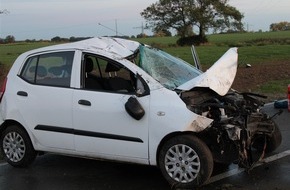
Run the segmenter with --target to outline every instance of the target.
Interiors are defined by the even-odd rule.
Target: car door
[[[127,79],[119,76],[111,76],[119,72],[126,73],[114,65],[109,65],[111,61],[91,56],[91,61],[84,61],[85,66],[83,70],[87,72],[83,76],[83,84],[81,90],[74,90],[73,101],[73,118],[75,133],[75,146],[77,151],[83,152],[84,155],[91,155],[99,157],[124,160],[139,160],[148,161],[148,129],[149,105],[150,97],[148,90],[139,97],[136,97],[136,93],[134,89],[130,87],[125,87]],[[124,107],[130,97],[134,97],[143,109],[146,114],[138,120],[129,115]],[[136,84],[141,82],[140,79],[136,79]],[[132,76],[131,72],[125,69],[128,74]],[[90,65],[90,67],[88,62],[93,62],[94,66]],[[142,84],[146,85],[144,80]]]
[[[15,102],[19,113],[23,119],[22,123],[28,127],[33,134],[36,145],[40,147],[41,150],[62,149],[74,149],[73,134],[71,132],[73,128],[72,123],[72,97],[73,91],[70,87],[72,64],[74,56],[74,51],[62,51],[64,52],[43,53],[38,55],[34,55],[28,58],[25,63],[19,76],[19,80],[15,84],[14,90],[16,89],[15,96],[16,94]]]

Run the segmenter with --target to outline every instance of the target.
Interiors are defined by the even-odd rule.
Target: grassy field
[[[6,44],[0,44],[0,63],[10,66],[12,65],[15,60],[21,53],[34,49],[51,45],[52,45],[55,43],[45,42],[27,43],[23,42],[18,42],[20,43]]]
[[[239,65],[242,66],[248,64],[254,65],[257,64],[281,62],[290,60],[290,31],[286,31],[282,32],[245,33],[237,34],[217,34],[209,35],[208,37],[209,43],[196,47],[201,63],[204,68],[208,68],[216,61],[231,47],[239,47]],[[134,40],[162,49],[192,64],[193,62],[190,47],[179,47],[175,44],[178,37],[158,37],[154,38],[135,38]],[[20,43],[8,44],[0,44],[0,64],[4,64],[9,68],[17,57],[17,56],[26,51],[37,48],[52,45],[55,43],[47,42],[36,42],[32,43],[18,42]],[[274,92],[273,86],[279,86],[279,84],[284,84],[284,81],[270,81],[269,85],[263,86],[263,91],[267,91],[267,89]]]
[[[290,31],[286,31],[284,32],[273,32],[253,33],[231,34],[219,34],[209,35],[208,37],[209,43],[196,47],[200,60],[203,65],[207,67],[213,64],[226,51],[231,47],[239,47],[239,64],[260,64],[266,62],[272,62],[284,60],[290,60]],[[190,63],[194,63],[193,62],[191,54],[190,47],[176,47],[175,43],[178,37],[164,37],[160,38],[148,38],[136,39],[137,41],[154,46],[158,47],[172,54],[185,60]]]
[[[206,44],[196,47],[202,65],[209,66],[215,62],[225,51],[231,47],[239,47],[239,56],[240,64],[248,63],[253,64],[257,64],[267,62],[273,62],[279,60],[290,60],[290,31],[286,31],[284,32],[273,32],[253,33],[231,34],[214,34],[208,36],[209,42]],[[185,60],[190,63],[193,63],[191,54],[190,47],[177,47],[176,44],[177,37],[158,37],[154,38],[148,38],[132,39],[140,42],[160,48],[172,54]],[[32,49],[52,45],[55,43],[47,42],[28,43],[22,42],[23,43],[5,44],[0,44],[0,63],[10,66],[19,55],[24,52]]]
[[[245,63],[254,64],[260,64],[264,62],[272,62],[284,60],[290,60],[290,45],[279,45],[275,44],[273,45],[255,46],[251,46],[239,47],[239,64],[247,64]],[[52,45],[55,43],[45,42],[38,43],[20,43],[0,45],[0,63],[11,66],[15,60],[20,54],[29,50],[37,48]],[[204,45],[196,47],[202,65],[208,67],[221,57],[230,47],[228,46]],[[193,64],[193,61],[191,52],[190,47],[171,47],[165,46],[160,48],[169,53],[182,59],[192,64]],[[166,38],[162,43],[165,43]],[[162,38],[158,40],[163,40]]]

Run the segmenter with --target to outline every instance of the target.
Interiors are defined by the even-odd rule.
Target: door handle
[[[28,93],[24,91],[19,91],[18,90],[17,95],[27,97],[28,95]]]
[[[79,99],[78,104],[87,106],[91,106],[91,102],[87,100],[80,100]]]

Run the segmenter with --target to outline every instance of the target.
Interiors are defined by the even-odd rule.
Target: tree
[[[8,14],[10,12],[8,10],[4,9],[5,10],[0,10],[0,14]]]
[[[290,30],[290,23],[285,21],[284,22],[274,23],[273,22],[270,26],[270,31],[281,31]]]
[[[148,25],[156,31],[173,28],[177,30],[182,37],[187,37],[188,29],[190,27],[197,27],[199,30],[198,36],[205,39],[205,32],[211,28],[216,30],[222,30],[226,28],[239,31],[243,30],[243,25],[241,21],[244,16],[234,7],[228,5],[228,0],[158,0],[160,1],[152,4],[141,12],[141,16],[146,19]]]
[[[6,37],[4,41],[6,42],[4,43],[14,43],[15,41],[15,37],[13,35],[10,35],[6,36]]]
[[[144,33],[141,33],[136,36],[138,38],[146,38],[148,36]]]
[[[52,37],[51,42],[58,42],[56,43],[61,42],[69,42],[69,39],[67,38],[62,38],[58,36],[57,36],[53,38]]]
[[[167,36],[168,37],[172,36],[171,32],[169,30],[163,29],[164,30],[154,31],[154,36],[158,37],[162,37]]]

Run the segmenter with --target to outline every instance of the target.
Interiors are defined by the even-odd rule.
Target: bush
[[[203,43],[207,43],[208,41],[206,37],[205,36],[203,37],[195,35],[194,36],[186,37],[182,37],[177,40],[177,44],[180,46],[184,46],[199,45]]]
[[[8,72],[8,68],[6,67],[5,66],[5,65],[0,62],[0,86],[1,88],[2,83]]]

